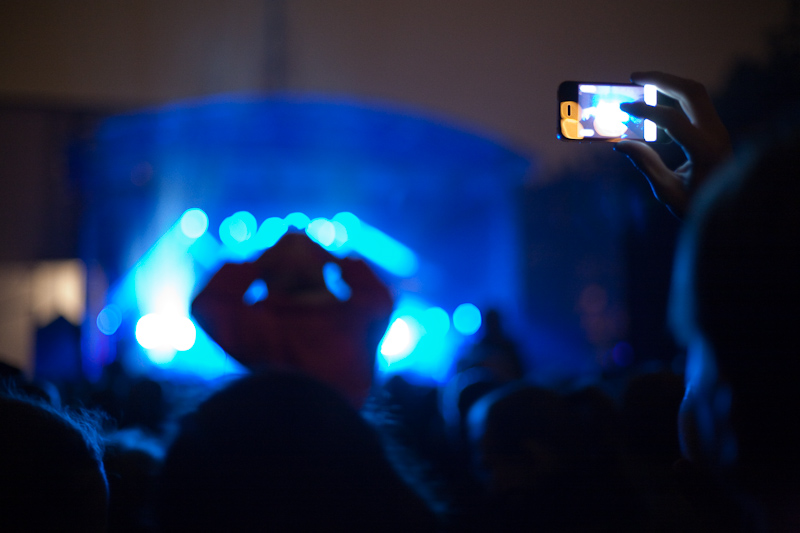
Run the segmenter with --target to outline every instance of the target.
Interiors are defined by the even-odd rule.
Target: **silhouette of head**
[[[106,531],[107,486],[102,464],[102,454],[93,420],[75,413],[66,414],[43,402],[8,393],[0,393],[0,521],[0,531]]]
[[[800,410],[800,344],[797,331],[800,305],[800,150],[797,142],[784,142],[765,149],[745,151],[721,170],[701,193],[688,220],[677,253],[670,315],[677,335],[687,344],[687,389],[682,408],[681,427],[684,451],[693,460],[750,480],[800,479],[800,462],[796,454],[800,440],[793,428]]]
[[[247,531],[252,530],[305,531],[322,530],[412,530],[429,527],[431,517],[421,501],[403,484],[386,459],[377,435],[342,396],[322,384],[302,375],[276,372],[243,378],[211,397],[183,422],[180,433],[168,452],[163,471],[163,489],[158,505],[161,524],[166,531],[213,530]]]

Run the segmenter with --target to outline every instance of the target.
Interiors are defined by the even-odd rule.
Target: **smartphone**
[[[621,103],[641,101],[653,106],[659,103],[659,93],[654,85],[646,85],[565,81],[559,85],[558,92],[559,115],[558,120],[558,138],[565,141],[596,142],[617,142],[623,140],[638,140],[648,142],[669,142],[668,136],[652,121],[635,117],[624,112],[619,107]]]

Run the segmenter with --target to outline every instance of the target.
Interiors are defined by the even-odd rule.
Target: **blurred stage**
[[[78,156],[82,188],[88,200],[81,235],[81,257],[88,266],[89,288],[83,369],[93,376],[117,356],[133,368],[196,374],[208,378],[241,370],[193,322],[188,310],[191,299],[223,261],[253,260],[291,226],[305,231],[332,253],[366,258],[396,296],[395,317],[381,347],[378,365],[384,371],[406,371],[439,381],[444,379],[459,348],[476,334],[481,321],[476,309],[498,308],[511,325],[521,322],[522,292],[519,222],[519,199],[524,178],[532,166],[532,160],[485,138],[400,110],[370,108],[353,102],[308,100],[289,97],[266,99],[239,97],[196,101],[110,119]]]

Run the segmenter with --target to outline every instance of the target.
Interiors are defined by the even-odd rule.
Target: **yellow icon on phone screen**
[[[581,129],[579,121],[580,115],[580,108],[576,101],[564,101],[560,103],[561,125],[561,132],[564,137],[568,139],[577,140],[583,139],[583,135],[581,133]]]
[[[579,120],[580,112],[580,108],[577,102],[571,101],[562,101],[560,105],[561,119],[572,119]]]

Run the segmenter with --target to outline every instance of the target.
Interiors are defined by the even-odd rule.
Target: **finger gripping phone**
[[[565,141],[594,142],[617,142],[623,140],[638,140],[648,142],[668,142],[668,137],[652,121],[633,116],[619,109],[621,103],[641,101],[653,106],[658,105],[659,93],[654,85],[646,85],[566,81],[560,84],[558,91],[558,138]]]

